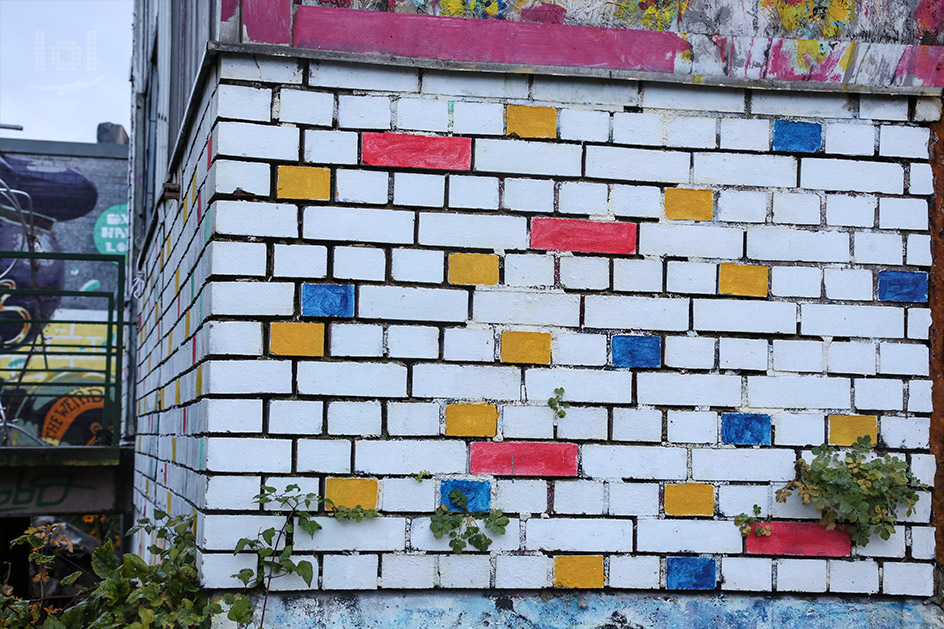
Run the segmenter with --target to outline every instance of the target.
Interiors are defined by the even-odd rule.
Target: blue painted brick
[[[490,483],[486,481],[450,480],[443,480],[440,487],[441,499],[441,504],[446,506],[451,510],[459,510],[449,497],[450,492],[454,490],[461,490],[466,497],[468,502],[467,508],[469,512],[487,512],[490,508]]]
[[[301,302],[302,316],[311,317],[354,317],[354,285],[314,284],[302,284]]]
[[[749,445],[771,445],[771,417],[766,414],[722,413],[722,442],[726,444]]]
[[[661,337],[647,336],[614,336],[612,340],[612,362],[614,366],[652,368],[657,368],[661,366]]]
[[[691,557],[668,557],[666,561],[667,573],[666,577],[667,590],[710,590],[716,588],[716,564],[713,558]]]
[[[774,151],[781,151],[811,153],[819,151],[822,139],[822,128],[820,124],[804,122],[796,122],[784,120],[776,120],[774,126],[773,147]]]
[[[883,301],[904,302],[928,302],[928,275],[924,272],[882,271],[879,274],[879,299]]]

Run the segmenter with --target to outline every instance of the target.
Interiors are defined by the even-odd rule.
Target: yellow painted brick
[[[319,357],[324,355],[324,341],[325,331],[323,323],[294,322],[273,322],[270,326],[270,334],[269,351],[270,355],[293,356],[304,356]]]
[[[712,485],[695,483],[669,484],[665,485],[664,504],[665,515],[684,516],[714,516],[715,503],[714,498],[714,490]]]
[[[446,436],[492,437],[496,435],[498,414],[496,406],[489,404],[449,404],[446,409]]]
[[[501,361],[507,363],[538,364],[549,364],[551,356],[551,335],[547,333],[514,331],[503,331],[501,338]]]
[[[873,447],[877,442],[877,417],[873,415],[848,415],[830,414],[829,418],[829,443],[838,446],[849,446],[855,443],[862,436],[870,436]]]
[[[506,116],[506,135],[513,135],[523,138],[556,138],[557,132],[557,112],[556,108],[516,105],[508,105]]]
[[[604,587],[605,581],[603,566],[603,558],[600,554],[590,556],[557,556],[554,560],[554,573],[555,587],[562,588],[577,588],[584,589]]]
[[[371,478],[327,478],[326,485],[325,498],[335,505],[351,508],[359,506],[365,509],[373,509],[377,506],[378,480]],[[326,508],[331,511],[330,503]]]
[[[760,297],[768,296],[769,274],[769,268],[765,266],[722,263],[719,268],[719,293],[726,294]]]
[[[711,190],[699,190],[675,188],[667,188],[665,192],[665,216],[670,219],[683,220],[710,221],[713,217],[713,194]]]
[[[492,254],[472,254],[459,253],[449,255],[449,267],[448,282],[455,285],[494,285],[498,283],[499,277],[499,257]]]
[[[328,200],[330,196],[330,169],[324,168],[285,165],[278,168],[278,174],[277,197],[282,198]]]

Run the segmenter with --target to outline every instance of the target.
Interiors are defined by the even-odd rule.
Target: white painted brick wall
[[[481,135],[502,135],[504,128],[504,109],[501,104],[455,101],[453,116],[453,131],[458,134]]]
[[[445,330],[443,344],[443,356],[446,361],[492,362],[495,358],[495,348],[494,333],[490,330],[467,329],[457,328],[450,328]]]
[[[330,328],[330,353],[334,356],[381,356],[383,352],[383,328],[378,325],[352,324],[332,324]]]
[[[383,555],[381,563],[381,587],[391,589],[432,589],[435,583],[436,575],[436,557],[429,555]]]
[[[450,175],[449,180],[449,190],[448,205],[453,208],[474,209],[497,209],[499,204],[499,179],[490,177],[474,177],[458,175]]]
[[[404,130],[436,131],[443,132],[448,129],[449,115],[447,101],[431,99],[400,98],[396,103],[396,123],[398,129]]]
[[[436,175],[409,173],[394,173],[394,194],[393,199],[395,205],[430,207],[443,207],[445,194],[445,177],[441,175]]]
[[[481,139],[474,144],[474,162],[476,171],[499,172],[540,175],[579,176],[581,172],[581,151],[579,146],[518,140]]]
[[[315,245],[282,245],[276,244],[274,250],[273,276],[280,277],[318,278],[326,277],[327,272],[327,247]]]
[[[662,288],[663,271],[661,262],[656,260],[616,259],[613,262],[613,289],[617,291],[634,292],[660,292]],[[506,259],[506,278],[507,276],[507,257]]]
[[[377,569],[378,565],[378,555],[350,555],[326,554],[323,560],[322,588],[326,590],[367,590],[376,589],[378,585]]]
[[[554,204],[554,183],[550,180],[510,178],[504,180],[504,193],[501,208],[527,212],[553,212]]]
[[[271,120],[272,97],[272,90],[247,86],[222,84],[217,91],[217,115],[221,118],[230,118],[263,122],[267,122]]]
[[[709,553],[737,553],[741,550],[742,539],[739,530],[729,522],[713,521],[699,521],[675,519],[669,520],[640,519],[637,524],[637,550],[645,552],[675,553],[682,552]]]
[[[333,124],[335,101],[334,95],[330,93],[289,89],[281,89],[279,97],[279,120],[283,122],[293,122],[316,126],[329,127]],[[307,132],[305,136],[306,148],[310,137]]]
[[[501,424],[503,438],[552,439],[554,435],[554,415],[545,407],[513,406],[505,406],[502,411]]]
[[[548,575],[553,566],[549,557],[541,556],[510,556],[502,555],[497,557],[495,571],[495,588],[520,590],[529,589],[538,589],[548,587],[550,582]]]
[[[343,170],[339,169],[335,171],[336,183],[336,201],[341,202],[383,204],[387,202],[389,178],[387,173],[376,171],[352,170]]]
[[[629,483],[612,481],[608,483],[609,489],[609,513],[613,515],[625,515],[658,516],[660,507],[659,488],[658,483]]]
[[[358,136],[354,132],[306,130],[304,134],[305,149],[304,154],[305,161],[320,164],[342,164],[351,165],[357,163],[358,143]]]
[[[387,430],[392,435],[416,436],[425,435],[438,435],[440,431],[440,409],[438,404],[430,403],[408,403],[390,402],[387,406]]]
[[[597,142],[606,142],[610,135],[610,113],[603,111],[596,111],[565,109],[559,113],[560,139],[565,140],[577,140]]]
[[[565,182],[560,184],[558,196],[558,206],[559,212],[567,214],[598,215],[605,215],[607,211],[608,190],[606,184],[582,182]]]
[[[532,518],[526,522],[526,548],[530,550],[546,550],[572,552],[625,552],[633,548],[633,521],[625,519],[582,518],[578,519],[558,517],[553,519]]]
[[[658,589],[660,582],[660,562],[658,557],[652,556],[633,556],[619,555],[610,558],[609,585],[614,588],[639,589]]]
[[[828,562],[824,560],[810,559],[779,559],[777,566],[777,590],[783,592],[825,592],[827,585]]]
[[[548,482],[541,480],[514,479],[516,480],[497,480],[496,485],[496,492],[495,507],[507,513],[529,513],[534,514],[546,512],[548,505]]]
[[[761,223],[766,222],[767,214],[768,196],[766,192],[757,191],[725,190],[718,194],[717,203],[718,219],[723,221],[736,222]]]
[[[725,557],[722,561],[722,589],[734,591],[762,591],[769,592],[772,588],[772,559],[756,557]]]
[[[870,196],[859,196],[837,195],[826,195],[826,225],[865,227],[872,227],[875,223],[875,199]]]
[[[697,411],[668,411],[667,431],[668,441],[676,443],[691,443],[712,444],[718,441],[718,414],[713,412]]]
[[[612,437],[614,441],[660,442],[662,438],[662,411],[646,409],[613,408],[613,416]]]
[[[362,247],[334,247],[333,252],[333,277],[340,279],[351,279],[380,281],[384,279],[386,271],[386,259],[385,252],[381,249]]]
[[[444,276],[444,261],[445,257],[442,251],[411,249],[394,249],[392,253],[391,275],[393,279],[398,281],[428,283],[441,283]]]
[[[391,106],[390,99],[386,97],[368,96],[339,96],[338,103],[338,123],[341,128],[347,128],[385,130],[390,128],[391,120]]]
[[[873,561],[848,562],[829,560],[829,592],[858,593],[870,594],[879,592],[879,575],[878,564]]]
[[[722,118],[720,124],[720,147],[724,149],[758,151],[768,151],[770,146],[770,124],[769,120],[754,119]]]
[[[673,293],[690,294],[712,294],[716,293],[717,277],[717,265],[710,263],[669,261],[666,266],[666,290]]]

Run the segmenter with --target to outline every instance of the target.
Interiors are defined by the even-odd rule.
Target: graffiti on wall
[[[74,467],[47,467],[43,468],[20,468],[0,477],[0,516],[110,511],[116,507],[114,475],[103,469]]]

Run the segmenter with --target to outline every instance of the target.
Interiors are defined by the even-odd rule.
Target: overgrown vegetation
[[[442,505],[435,510],[431,518],[430,528],[437,540],[449,536],[449,544],[455,554],[460,554],[470,545],[477,550],[486,552],[493,541],[485,531],[502,536],[510,519],[499,510],[491,510],[487,512],[469,512],[468,507],[468,498],[461,489],[455,489],[449,492],[449,499],[457,510],[452,510],[446,505]],[[484,530],[478,525],[480,521]]]
[[[771,536],[771,529],[769,525],[763,523],[762,511],[760,506],[755,504],[753,507],[753,516],[746,513],[741,513],[735,517],[735,525],[739,527],[742,536],[746,537],[753,533],[758,537]]]
[[[555,396],[549,398],[547,402],[548,406],[552,409],[558,418],[564,418],[566,415],[566,409],[570,408],[570,403],[564,400],[565,391],[563,387],[559,387],[554,389]]]

